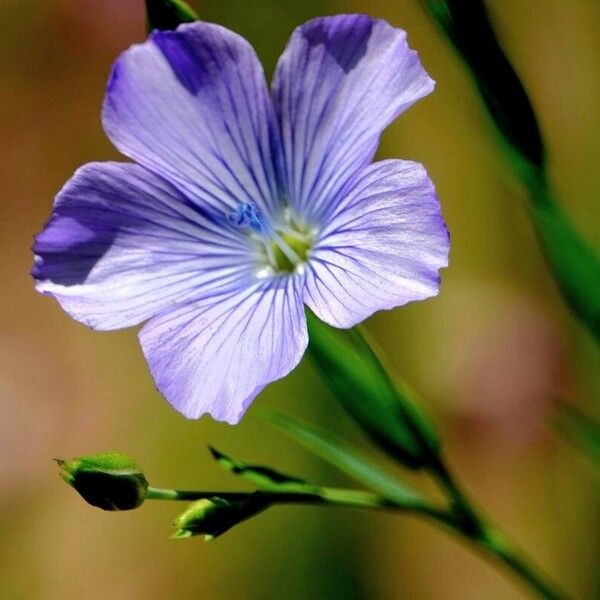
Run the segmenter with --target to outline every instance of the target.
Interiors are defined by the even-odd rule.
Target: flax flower
[[[83,165],[58,194],[50,219],[35,240],[33,273],[38,291],[53,296],[72,317],[98,330],[120,329],[146,322],[138,335],[157,387],[177,410],[192,419],[208,412],[216,419],[236,424],[263,386],[286,375],[299,363],[307,345],[305,304],[322,320],[338,328],[350,328],[375,312],[438,294],[440,268],[447,265],[449,239],[435,190],[422,164],[401,160],[372,161],[383,129],[409,106],[433,90],[434,84],[407,43],[404,31],[363,15],[343,15],[312,20],[295,30],[275,70],[270,91],[253,48],[240,36],[218,25],[199,22],[180,26],[175,32],[153,32],[147,41],[124,52],[113,66],[102,111],[104,129],[115,146],[135,163],[100,162]]]

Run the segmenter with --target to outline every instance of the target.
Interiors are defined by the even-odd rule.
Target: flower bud
[[[79,493],[87,503],[105,510],[114,511],[134,509],[141,505],[145,499],[148,487],[148,483],[143,473],[136,462],[126,455],[116,452],[107,452],[94,455],[79,457],[69,461],[56,460],[63,470],[61,477]]]
[[[183,23],[192,22],[198,19],[198,17],[191,7],[187,3],[182,0],[146,0],[147,22],[149,30],[155,29],[166,30],[175,30],[179,24]]]
[[[199,500],[191,504],[174,522],[176,529],[175,533],[170,537],[174,539],[181,539],[203,534],[205,541],[209,541],[221,535],[237,524],[257,514],[267,508],[269,504],[265,497],[256,492],[247,495],[244,499],[231,501],[217,496]]]

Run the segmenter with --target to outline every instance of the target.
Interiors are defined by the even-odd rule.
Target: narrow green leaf
[[[298,478],[285,475],[269,467],[245,464],[211,448],[211,452],[220,465],[227,470],[244,478],[260,489],[252,495],[259,495],[272,505],[294,503],[301,504],[361,508],[391,508],[407,510],[443,519],[447,513],[426,502],[421,497],[404,486],[400,488],[399,484],[385,473],[374,480],[373,473],[367,478],[362,471],[360,481],[378,485],[383,490],[385,485],[388,494],[375,493],[360,490],[326,487],[309,483]],[[350,451],[346,446],[345,469],[349,473]],[[354,456],[352,473],[357,473],[357,461],[361,459]],[[335,462],[336,466],[344,468],[341,463]],[[367,466],[362,466],[363,472]],[[264,418],[269,419],[268,415]]]
[[[600,467],[600,424],[590,418],[577,408],[571,405],[563,404],[554,420],[555,427],[569,442],[592,460],[596,465]]]
[[[179,24],[196,21],[199,17],[195,12],[187,3],[182,0],[146,0],[147,24],[149,30],[157,29],[162,30],[171,30],[176,29]]]
[[[497,39],[483,0],[422,0],[469,68],[486,107],[498,131],[512,166],[528,189],[530,200],[530,215],[549,268],[567,304],[573,313],[600,342],[600,258],[578,233],[552,197],[547,177],[544,145],[536,117],[523,85]]]
[[[236,460],[224,454],[212,447],[209,447],[211,453],[220,466],[228,471],[240,476],[259,488],[264,490],[281,489],[281,486],[287,484],[305,484],[305,481],[296,477],[283,474],[269,467],[257,465],[249,465]]]
[[[483,0],[424,0],[425,4],[471,70],[484,102],[500,132],[511,146],[532,164],[541,169],[545,162],[545,151],[538,123],[524,87],[497,40]]]
[[[600,259],[573,228],[565,214],[553,200],[549,198],[545,202],[541,201],[532,206],[530,213],[540,244],[551,267],[554,278],[566,301],[574,313],[600,343]]]
[[[394,502],[401,504],[413,502],[420,503],[421,499],[419,495],[408,487],[399,482],[379,466],[374,464],[357,450],[345,443],[317,430],[308,424],[284,414],[273,411],[259,411],[258,416],[267,422],[277,427],[303,446],[351,477],[362,483],[372,490]]]
[[[439,441],[431,423],[418,409],[407,386],[399,386],[392,380],[373,346],[358,329],[342,330],[330,327],[308,311],[309,345],[309,354],[315,361],[323,377],[346,410],[369,436],[385,451],[405,465],[414,468],[422,467],[429,462],[432,454],[437,454],[439,450]]]

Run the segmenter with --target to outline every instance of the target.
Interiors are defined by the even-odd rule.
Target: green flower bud
[[[237,524],[261,512],[268,507],[269,503],[262,494],[255,492],[247,495],[243,500],[229,500],[219,497],[213,497],[199,500],[191,504],[174,522],[176,529],[175,533],[170,537],[174,539],[188,538],[197,535],[204,535],[205,541],[209,541],[221,535]]]
[[[179,24],[198,20],[198,16],[188,4],[182,0],[146,0],[147,19],[148,29],[172,30],[176,29]]]
[[[56,460],[63,470],[60,475],[71,486],[90,504],[105,510],[114,511],[135,509],[145,501],[148,483],[142,471],[135,461],[126,455],[118,452],[107,452],[94,455],[79,457],[69,461]]]

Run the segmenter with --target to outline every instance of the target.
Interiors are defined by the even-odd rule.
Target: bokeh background
[[[51,459],[117,448],[136,457],[155,486],[237,488],[240,484],[214,464],[206,451],[207,442],[243,460],[260,462],[325,483],[351,483],[249,415],[238,427],[182,419],[155,391],[133,331],[97,334],[69,319],[52,299],[36,295],[30,276],[32,238],[49,214],[54,194],[78,166],[88,161],[119,158],[101,130],[99,110],[110,65],[117,53],[145,37],[142,0],[0,0],[0,598],[29,600],[190,598],[221,599],[316,599],[321,598],[514,599],[523,593],[483,560],[427,524],[391,515],[302,507],[276,508],[207,545],[200,540],[169,541],[170,521],[184,506],[152,502],[131,513],[108,514],[89,507],[60,481]],[[276,0],[207,0],[193,3],[204,19],[220,22],[249,38],[270,72],[292,29],[311,16],[340,12],[367,12],[404,28],[438,86],[435,93],[409,110],[385,133],[379,155],[423,161],[436,183],[454,242],[440,297],[373,317],[368,324],[398,369],[426,398],[426,408],[438,422],[450,461],[474,497],[546,569],[579,598],[600,598],[600,487],[597,472],[547,426],[557,397],[575,401],[593,413],[600,397],[599,351],[567,312],[548,275],[526,216],[525,194],[508,169],[469,75],[417,0],[307,0],[301,3]],[[528,90],[549,149],[552,176],[558,195],[580,232],[599,249],[600,133],[600,4],[595,0],[490,0],[488,4],[500,37]],[[361,436],[305,361],[290,377],[269,387],[256,402],[305,417],[362,444]]]

